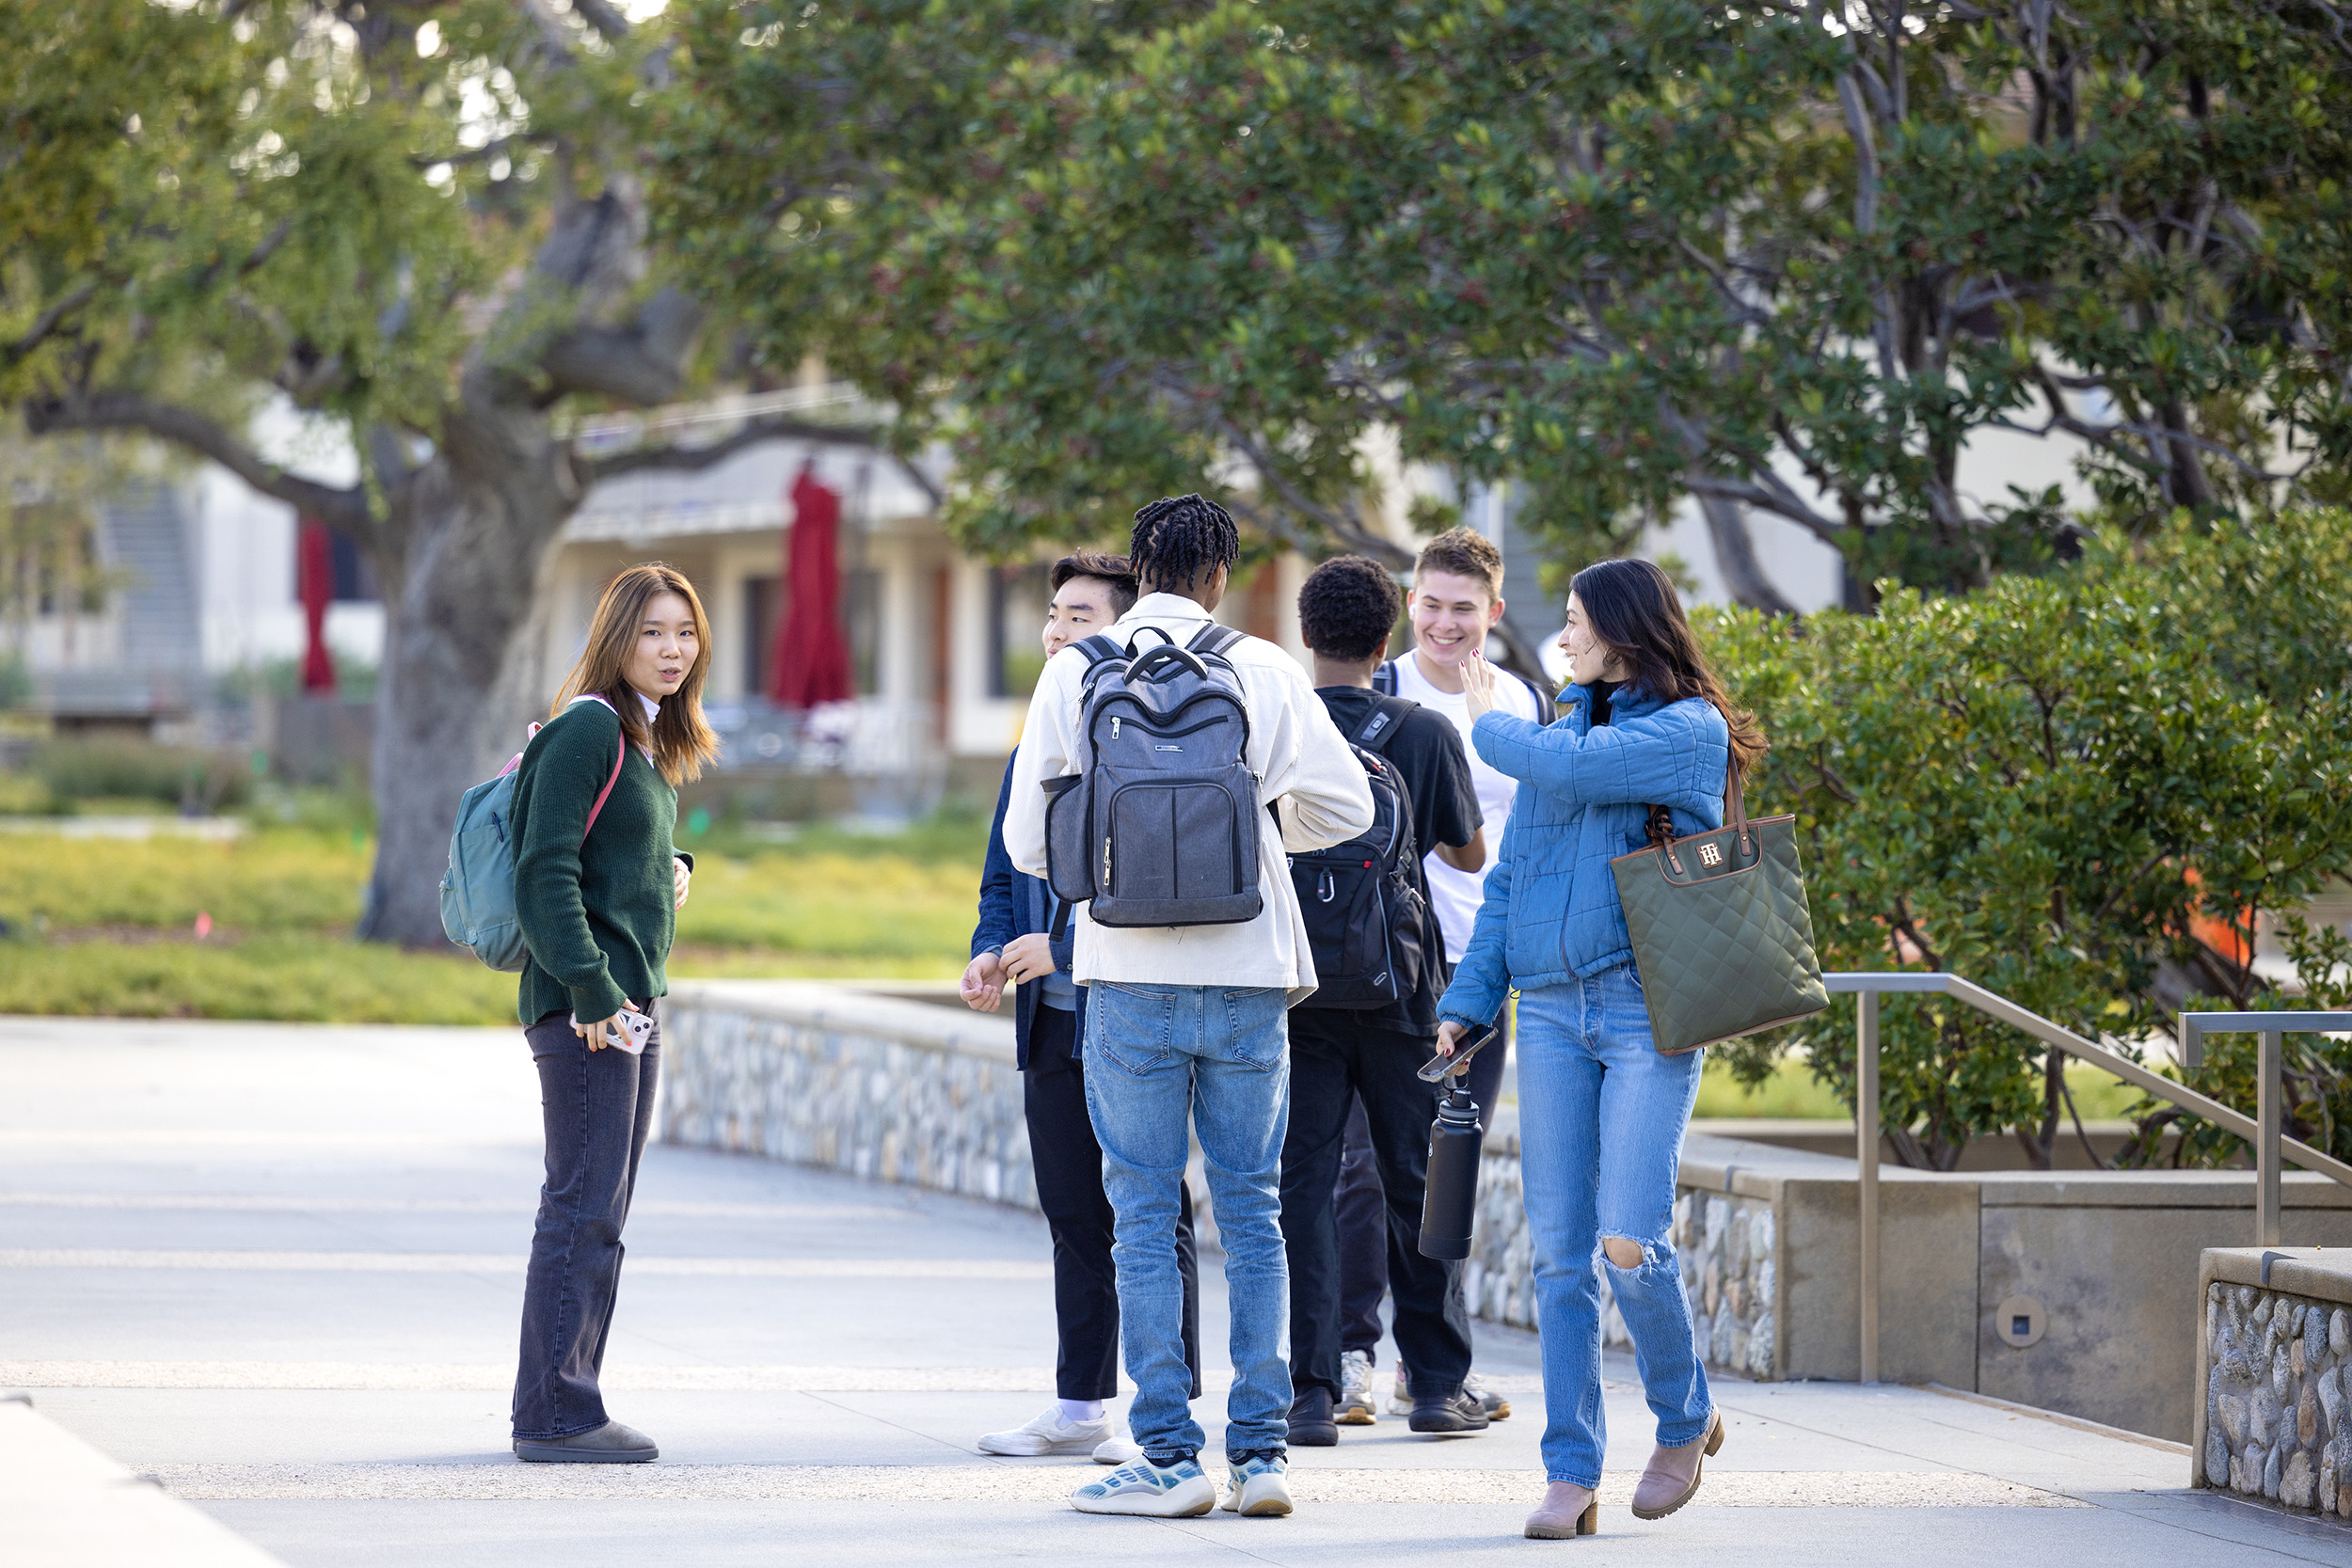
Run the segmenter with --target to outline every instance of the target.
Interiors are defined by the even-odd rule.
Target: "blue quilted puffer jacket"
[[[1494,1019],[1510,989],[1532,990],[1588,976],[1632,959],[1629,932],[1610,861],[1645,845],[1646,805],[1669,806],[1677,835],[1722,826],[1729,751],[1728,726],[1713,705],[1697,697],[1667,704],[1622,688],[1613,694],[1610,721],[1592,727],[1590,689],[1573,685],[1561,695],[1561,715],[1549,728],[1494,710],[1476,721],[1472,740],[1481,758],[1519,784],[1497,863],[1488,873],[1471,940],[1440,1006],[1441,1017],[1474,1025]]]

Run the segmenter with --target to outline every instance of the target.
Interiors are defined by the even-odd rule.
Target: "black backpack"
[[[1426,903],[1414,879],[1419,859],[1410,798],[1396,768],[1382,755],[1418,703],[1384,694],[1351,740],[1351,748],[1365,768],[1375,810],[1373,824],[1361,836],[1330,848],[1290,856],[1289,863],[1316,969],[1318,987],[1307,1006],[1315,1008],[1361,1010],[1382,1007],[1411,997],[1420,987],[1435,930]]]
[[[1089,917],[1097,926],[1130,927],[1246,923],[1261,913],[1259,780],[1248,766],[1248,721],[1243,683],[1225,655],[1244,634],[1212,623],[1181,646],[1152,626],[1162,641],[1143,652],[1099,634],[1074,644],[1088,660],[1082,701],[1080,771],[1047,781],[1048,881],[1065,906],[1089,900]]]
[[[1502,672],[1529,689],[1534,695],[1538,711],[1537,723],[1548,728],[1557,718],[1556,706],[1552,696],[1545,687],[1509,671]],[[1373,677],[1373,689],[1384,695],[1394,695],[1398,691],[1397,659],[1387,659],[1377,667]]]

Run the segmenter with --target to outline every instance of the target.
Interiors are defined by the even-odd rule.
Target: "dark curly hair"
[[[1128,556],[1144,591],[1178,591],[1200,584],[1220,566],[1230,568],[1239,562],[1238,528],[1224,508],[1196,493],[1156,500],[1136,511]]]
[[[1371,558],[1349,554],[1321,563],[1304,581],[1297,600],[1302,639],[1311,651],[1338,660],[1367,661],[1380,651],[1403,613],[1403,595],[1388,570]]]

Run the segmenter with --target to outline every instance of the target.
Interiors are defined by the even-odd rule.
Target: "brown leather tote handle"
[[[1736,828],[1740,835],[1740,854],[1743,860],[1754,858],[1755,850],[1744,800],[1742,771],[1735,751],[1727,766],[1724,825]],[[1670,848],[1674,839],[1670,810],[1662,805],[1652,803],[1647,806],[1646,835],[1653,846],[1665,850],[1678,876],[1681,870],[1679,860]]]

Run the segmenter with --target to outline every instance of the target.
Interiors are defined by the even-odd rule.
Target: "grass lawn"
[[[0,1013],[494,1024],[513,1021],[516,982],[455,953],[414,953],[352,941],[373,846],[350,829],[272,825],[224,844],[179,838],[68,840],[43,833],[0,834]],[[896,839],[818,832],[786,844],[760,844],[714,832],[696,848],[698,868],[670,969],[674,976],[951,978],[961,971],[972,924],[984,824],[948,817]]]
[[[1773,1076],[1753,1091],[1742,1088],[1722,1064],[1712,1059],[1705,1066],[1694,1116],[1699,1118],[1779,1118],[1851,1120],[1851,1113],[1828,1085],[1814,1078],[1808,1061],[1788,1056],[1778,1063]],[[2141,1099],[2140,1091],[2087,1064],[2070,1065],[2067,1083],[2077,1109],[2085,1120],[2121,1118]]]

